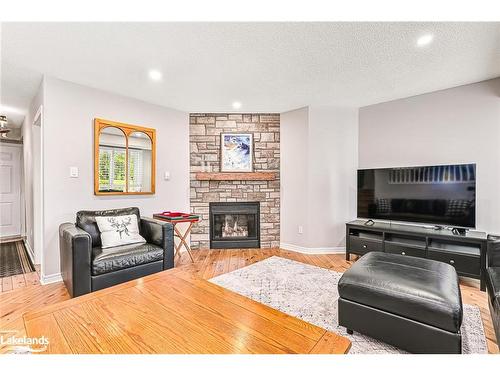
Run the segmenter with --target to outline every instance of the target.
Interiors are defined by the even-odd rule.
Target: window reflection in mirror
[[[129,166],[128,173],[128,192],[147,192],[151,191],[151,180],[152,150],[152,143],[150,138],[145,132],[130,132],[128,139],[129,143],[128,148],[128,162]]]
[[[126,189],[125,183],[126,179],[126,170],[125,166],[126,160],[126,137],[123,131],[115,127],[106,127],[101,130],[99,137],[99,192],[124,192]]]

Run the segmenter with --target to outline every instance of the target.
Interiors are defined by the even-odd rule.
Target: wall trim
[[[40,268],[43,271],[44,265],[46,247],[44,246],[45,232],[45,222],[44,211],[45,205],[44,194],[45,174],[44,161],[45,143],[44,139],[45,133],[44,99],[42,102],[37,109],[31,126],[40,126],[40,158],[39,162],[40,174],[40,189],[38,198],[40,202],[39,207],[40,212],[38,216],[40,220],[40,228],[39,229],[38,244],[35,240],[35,230],[37,230],[35,226],[35,211],[33,211],[33,223],[32,221],[34,255],[35,261],[39,260]],[[43,99],[45,93],[45,77],[43,77],[39,92],[41,89]],[[35,201],[36,199],[33,193],[33,203],[32,201],[33,210],[35,209]],[[42,274],[41,279],[41,283],[44,284],[43,280],[45,276]],[[48,283],[55,282],[58,280],[46,282]]]
[[[42,274],[40,281],[42,285],[45,285],[49,284],[63,281],[61,273],[55,273],[57,274],[45,275]]]
[[[291,244],[280,242],[280,247],[281,249],[293,251],[306,254],[345,254],[346,248],[344,247],[321,247],[317,248],[309,247],[305,247]]]
[[[22,240],[23,242],[25,247],[26,247],[28,255],[33,265],[35,265],[36,264],[34,258],[34,253],[32,248],[27,240],[25,236],[24,235]]]

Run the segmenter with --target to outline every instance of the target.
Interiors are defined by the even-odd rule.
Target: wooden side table
[[[153,217],[155,219],[171,223],[174,229],[174,235],[180,239],[180,241],[178,245],[173,244],[175,248],[174,257],[180,254],[180,250],[183,246],[187,251],[192,261],[194,264],[194,259],[192,255],[190,247],[186,240],[187,237],[190,233],[192,229],[193,225],[199,221],[199,217],[191,218],[170,218],[160,214],[154,214]],[[188,223],[189,221],[189,225],[183,234],[177,226],[177,224],[182,223]]]

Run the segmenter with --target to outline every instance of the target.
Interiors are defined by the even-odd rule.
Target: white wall
[[[303,247],[307,247],[307,239],[305,234],[299,234],[297,229],[299,225],[306,226],[307,222],[307,176],[308,150],[307,145],[309,121],[308,123],[309,109],[306,107],[300,109],[280,114],[280,150],[281,148],[280,169],[281,208],[280,217],[280,242],[287,244],[291,244]]]
[[[408,98],[361,108],[359,114],[359,168],[465,163],[477,162],[477,229],[489,232],[500,232],[500,146],[500,78],[487,81]]]
[[[281,114],[281,187],[282,191],[281,232],[282,247],[307,252],[323,252],[341,250],[345,245],[345,222],[355,218],[356,198],[356,174],[358,150],[358,112],[356,108],[320,107],[308,107]],[[298,225],[303,226],[303,234],[298,234]]]
[[[345,248],[345,223],[356,217],[357,172],[358,154],[358,108],[311,107],[309,113],[310,129],[309,133],[308,204],[309,208],[308,233],[308,246],[314,248]]]
[[[189,128],[188,114],[167,108],[60,80],[46,76],[44,92],[44,202],[45,206],[44,221],[44,251],[43,274],[45,279],[51,279],[60,272],[59,259],[58,226],[64,222],[74,222],[76,211],[86,209],[103,209],[138,206],[142,215],[149,216],[156,212],[168,209],[184,211],[189,211]],[[93,174],[93,118],[101,118],[149,127],[156,129],[157,149],[156,194],[151,196],[129,196],[99,197],[94,195]],[[69,178],[69,169],[72,165],[79,168],[79,178]],[[165,171],[171,171],[171,178],[168,182],[162,178]]]
[[[41,203],[40,186],[41,153],[40,146],[40,128],[33,125],[34,120],[38,110],[43,103],[43,82],[39,88],[32,102],[22,125],[23,149],[23,185],[22,187],[24,199],[24,212],[22,213],[24,234],[28,245],[35,254],[35,263],[40,263],[41,248],[40,247],[41,243],[36,241],[40,237],[41,227],[41,214],[40,207]]]

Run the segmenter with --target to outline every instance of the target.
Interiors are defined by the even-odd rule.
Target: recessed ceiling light
[[[161,80],[162,78],[162,73],[160,71],[156,70],[150,70],[149,72],[149,76],[152,80],[157,81]]]
[[[423,35],[417,39],[417,45],[421,47],[430,44],[433,40],[434,36],[431,34],[426,34],[424,35]]]
[[[232,103],[233,110],[234,109],[240,109],[242,105],[242,103],[238,101],[236,101]]]

